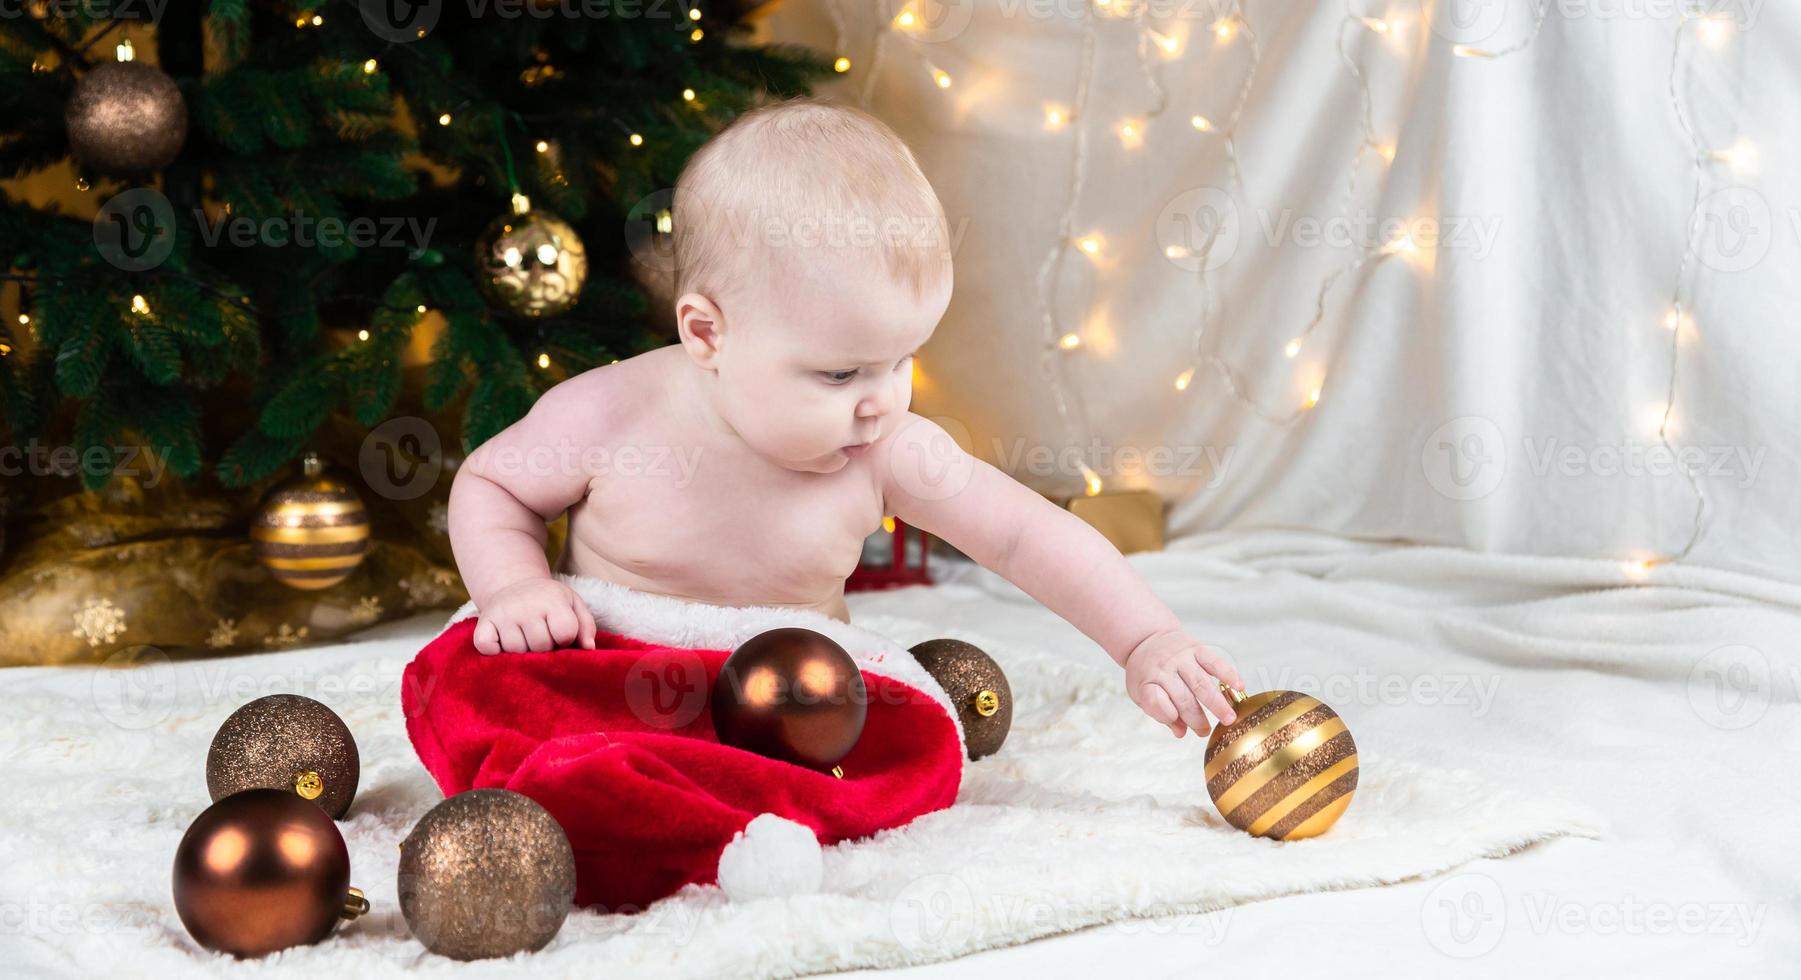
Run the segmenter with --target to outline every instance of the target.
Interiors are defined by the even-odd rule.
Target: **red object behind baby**
[[[422,761],[447,796],[475,788],[500,787],[528,795],[556,817],[569,837],[577,862],[577,904],[632,913],[690,883],[714,883],[720,851],[752,818],[766,811],[809,826],[824,844],[865,837],[953,803],[964,757],[954,724],[941,704],[907,684],[865,670],[869,704],[865,729],[854,750],[840,762],[844,779],[719,744],[706,700],[729,651],[666,647],[602,632],[594,649],[482,655],[470,641],[477,620],[469,617],[448,627],[404,670],[402,698],[408,733]]]

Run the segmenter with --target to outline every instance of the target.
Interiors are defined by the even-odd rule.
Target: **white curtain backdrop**
[[[1368,0],[1363,6],[1313,0],[1153,0],[1142,14],[1126,0],[913,1],[914,28],[893,26],[901,0],[787,0],[762,20],[763,35],[848,56],[852,69],[823,87],[826,97],[868,107],[912,143],[960,235],[954,302],[923,358],[914,409],[962,425],[974,450],[1042,491],[1079,492],[1083,477],[1065,448],[1079,445],[1108,488],[1154,487],[1171,502],[1170,533],[1272,525],[1521,553],[1649,559],[1681,554],[1694,532],[1697,496],[1679,463],[1693,464],[1707,515],[1688,561],[1793,579],[1801,576],[1797,550],[1801,277],[1801,8],[1749,0]],[[1058,235],[1084,139],[1086,171],[1068,228],[1094,252],[1070,251],[1051,292],[1058,323],[1046,332],[1036,278]],[[1054,353],[1073,423],[1066,426],[1040,364],[1049,343],[1069,332],[1080,345]],[[1325,295],[1324,315],[1291,358],[1286,347],[1312,320],[1323,280],[1365,254]],[[1678,364],[1667,455],[1657,434],[1671,378],[1672,335]],[[1192,227],[1219,229],[1202,278]],[[1083,51],[1091,30],[1093,59],[1086,105],[1081,105]],[[1371,148],[1364,152],[1360,74],[1368,87]],[[1383,251],[1404,226],[1415,250]],[[1705,151],[1697,162],[1679,108]],[[1671,334],[1672,299],[1689,311]]]

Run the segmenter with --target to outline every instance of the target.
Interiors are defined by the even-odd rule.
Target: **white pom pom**
[[[763,813],[749,822],[721,852],[717,870],[718,883],[731,899],[741,901],[819,892],[823,879],[823,854],[812,828],[771,813]]]

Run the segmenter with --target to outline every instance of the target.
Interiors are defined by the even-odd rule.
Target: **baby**
[[[1240,687],[1234,668],[1192,636],[1099,531],[960,448],[941,426],[909,411],[913,360],[946,310],[952,287],[949,235],[941,205],[905,143],[864,112],[809,100],[766,105],[740,117],[693,155],[679,178],[674,201],[675,313],[681,342],[570,378],[543,394],[526,416],[472,452],[456,473],[449,503],[449,534],[459,568],[480,616],[473,642],[485,654],[593,646],[596,626],[584,602],[553,575],[544,554],[547,522],[569,511],[568,542],[557,570],[705,604],[807,608],[848,622],[843,585],[885,514],[924,529],[1010,581],[1099,644],[1123,669],[1130,700],[1177,737],[1210,730],[1203,707],[1228,724],[1235,716],[1215,679]]]

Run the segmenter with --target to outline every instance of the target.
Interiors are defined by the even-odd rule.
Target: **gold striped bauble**
[[[370,524],[363,501],[349,485],[325,475],[319,458],[310,452],[303,460],[304,475],[273,490],[263,502],[250,528],[256,557],[280,581],[297,589],[314,590],[327,588],[343,580],[361,563],[370,546]]]
[[[1234,826],[1255,836],[1286,840],[1314,837],[1330,828],[1348,807],[1358,779],[1358,759],[1355,744],[1343,721],[1331,707],[1313,697],[1294,691],[1271,691],[1247,697],[1222,685],[1234,703],[1236,719],[1232,724],[1216,727],[1208,741],[1204,762],[1208,793],[1224,818]]]

